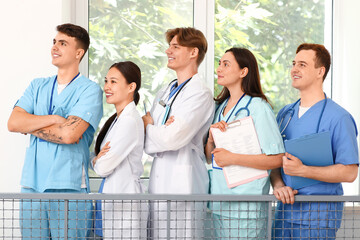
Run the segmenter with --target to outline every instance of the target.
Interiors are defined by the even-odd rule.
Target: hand
[[[79,139],[74,143],[77,144],[78,144],[83,137],[82,138],[82,134]]]
[[[295,195],[299,192],[296,190],[291,189],[293,188],[286,186],[282,186],[284,187],[274,188],[273,192],[274,196],[284,204],[293,204],[295,201]]]
[[[56,124],[61,124],[66,122],[67,120],[67,119],[61,116],[57,115],[51,115],[53,119],[55,125]]]
[[[98,159],[105,155],[109,150],[111,147],[109,146],[110,142],[111,141],[108,141],[101,150],[98,154],[93,160],[93,165],[94,167]]]
[[[221,132],[222,130],[222,132],[226,131],[226,128],[228,124],[224,121],[223,120],[221,121],[211,125],[210,128],[219,128]]]
[[[168,126],[174,122],[175,121],[174,116],[170,116],[168,120],[166,121],[165,125]]]
[[[146,115],[143,116],[142,119],[144,123],[144,129],[145,131],[148,124],[152,124],[153,126],[154,122],[153,119],[150,114],[150,112],[147,112]]]
[[[219,167],[224,167],[230,165],[232,165],[230,160],[232,155],[233,154],[229,151],[222,148],[216,148],[210,153],[214,155],[214,160]]]
[[[214,124],[211,125],[210,128],[216,128],[221,129],[219,130],[223,132],[226,131],[227,123],[225,121],[221,121],[219,122],[218,122]],[[208,143],[212,143],[213,145],[214,141],[213,136],[212,137],[212,133],[213,132],[209,131]]]
[[[285,173],[286,174],[292,176],[302,176],[305,170],[303,169],[306,167],[302,162],[301,160],[294,156],[288,153],[285,153],[285,156],[283,156],[283,169]]]

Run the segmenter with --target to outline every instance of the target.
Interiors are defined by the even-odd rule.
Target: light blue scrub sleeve
[[[16,106],[20,107],[30,114],[34,114],[35,105],[34,107],[35,100],[37,96],[37,91],[39,86],[39,82],[42,81],[46,81],[45,79],[41,79],[37,78],[39,79],[34,79],[26,89],[24,93],[15,105],[14,107]]]
[[[263,153],[267,155],[273,155],[278,154],[286,152],[283,145],[283,141],[280,134],[274,114],[269,104],[262,100],[254,99],[254,106],[253,104],[254,109],[250,109],[251,114],[253,117],[255,127],[258,137],[261,148]]]
[[[88,87],[81,95],[78,101],[71,110],[68,114],[68,116],[75,116],[79,117],[90,124],[94,130],[96,130],[101,119],[103,114],[102,101],[102,91],[100,87],[94,82],[90,82]]]
[[[335,161],[335,164],[341,164],[345,165],[354,164],[359,164],[358,153],[357,134],[357,130],[356,125],[354,120],[350,114],[347,114],[340,118],[334,129],[332,139],[333,153]]]

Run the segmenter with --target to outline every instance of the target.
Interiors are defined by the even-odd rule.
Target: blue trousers
[[[320,228],[316,226],[303,225],[289,222],[282,220],[278,220],[276,219],[273,225],[273,235],[272,239],[277,240],[306,240],[336,240],[336,234],[337,228]]]
[[[20,224],[22,236],[22,239],[51,239],[63,239],[65,230],[64,225],[65,221],[64,216],[64,200],[31,200],[27,199],[20,202]],[[69,202],[68,220],[67,218],[68,230],[67,228],[68,239],[86,239],[89,231],[92,225],[92,202],[89,200],[73,200]],[[46,193],[86,193],[86,188],[80,191],[72,190],[62,189],[60,190],[47,190]],[[35,190],[27,188],[22,188],[21,193],[36,193]]]

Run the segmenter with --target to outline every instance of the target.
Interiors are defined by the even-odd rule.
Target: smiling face
[[[293,62],[291,71],[292,85],[295,88],[301,91],[304,90],[309,89],[315,86],[319,86],[322,87],[323,78],[325,67],[315,67],[315,60],[316,58],[315,51],[311,50],[302,50],[298,52]]]
[[[191,48],[179,45],[177,36],[175,36],[171,41],[169,44],[169,48],[164,52],[167,54],[168,60],[168,68],[173,69],[171,70],[177,71],[182,70],[189,66],[192,62],[191,60],[195,58],[192,53],[193,49]]]
[[[134,83],[128,84],[125,78],[121,73],[119,70],[114,67],[112,67],[108,72],[105,78],[104,90],[106,98],[106,102],[110,104],[114,104],[116,106],[114,107],[119,106],[125,103],[133,100],[134,84],[136,88],[136,83]]]
[[[54,65],[59,68],[66,68],[71,66],[75,64],[78,65],[85,50],[78,48],[75,38],[60,32],[59,31],[53,40],[53,45],[51,49],[52,63]]]
[[[218,79],[217,83],[220,85],[228,88],[234,85],[241,85],[241,81],[243,73],[243,71],[239,66],[232,52],[228,51],[230,52],[226,52],[220,60],[219,65],[216,71],[217,71]]]

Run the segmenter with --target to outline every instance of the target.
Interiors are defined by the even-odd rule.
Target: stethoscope
[[[298,103],[299,103],[301,99],[299,99],[294,103],[293,103],[289,109],[283,114],[279,124],[279,129],[280,129],[282,124],[287,115],[289,115],[289,117],[285,125],[282,130],[280,130],[280,133],[283,138],[287,137],[284,135],[283,134],[284,132],[287,128],[294,114],[295,110],[296,109],[294,109],[297,104]],[[319,120],[318,120],[316,133],[318,133],[321,120],[327,103],[327,97],[325,93],[324,92],[325,99],[322,110],[320,114]]]
[[[162,121],[162,125],[164,125],[168,119],[169,118],[169,114],[171,110],[171,108],[178,95],[180,92],[191,79],[191,77],[184,82],[178,86],[177,85],[177,79],[174,80],[170,82],[163,95],[160,99],[159,102],[160,105],[165,108],[165,113],[164,117]],[[168,95],[168,101],[174,96],[173,100],[169,103],[171,104],[166,104],[163,100],[170,86],[171,86],[170,92]]]
[[[251,115],[249,110],[248,107],[252,100],[252,98],[251,96],[248,102],[245,107],[241,107],[241,108],[237,110],[234,116],[235,119],[242,110],[246,111],[247,112],[247,116]],[[237,106],[245,95],[245,93],[244,93],[237,102],[227,119],[226,118],[225,122],[228,122],[231,117],[233,114]],[[229,99],[230,98],[227,98],[224,103],[218,116],[218,122],[222,121],[221,120],[221,116],[224,110],[225,106],[226,106]]]

